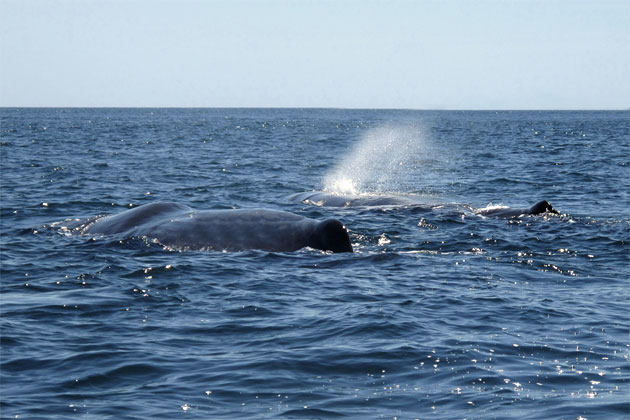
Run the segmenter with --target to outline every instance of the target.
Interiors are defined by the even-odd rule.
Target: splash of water
[[[324,179],[324,190],[332,193],[343,194],[374,194],[402,192],[406,192],[413,177],[419,157],[426,147],[426,138],[418,126],[386,126],[369,130],[352,149]]]

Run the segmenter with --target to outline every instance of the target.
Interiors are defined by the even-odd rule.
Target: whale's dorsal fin
[[[313,232],[309,240],[308,246],[318,249],[331,251],[335,253],[348,252],[353,252],[347,230],[339,220],[333,219],[328,219],[319,223]]]
[[[550,203],[545,200],[542,200],[531,207],[529,213],[534,215],[541,214],[547,212],[549,212],[555,214],[559,214],[559,212],[553,208],[550,204]]]

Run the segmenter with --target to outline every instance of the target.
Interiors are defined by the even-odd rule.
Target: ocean
[[[1,214],[0,418],[31,419],[507,419],[617,419],[630,417],[630,112],[440,111],[307,109],[2,109],[0,115]],[[199,209],[270,208],[317,219],[336,218],[348,229],[354,253],[334,254],[308,248],[293,252],[187,250],[167,248],[142,238],[84,235],[59,228],[70,220],[115,214],[140,205],[167,200]],[[319,191],[410,197],[431,205],[329,207],[292,199],[298,192]],[[511,217],[482,216],[478,209],[528,206],[545,199],[560,213]]]

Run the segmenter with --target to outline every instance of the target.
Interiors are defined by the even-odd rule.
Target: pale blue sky
[[[314,107],[452,109],[626,109],[630,107],[630,0],[559,1],[471,1],[455,0],[433,1],[288,1],[86,0],[0,0],[0,106],[149,106],[198,107]]]

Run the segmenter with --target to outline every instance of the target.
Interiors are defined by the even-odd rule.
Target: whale
[[[387,195],[365,194],[344,194],[332,193],[321,191],[310,191],[291,195],[289,199],[293,201],[297,201],[307,204],[324,207],[403,207],[421,208],[428,209],[448,207],[453,205],[435,203],[432,198],[416,196],[403,196]],[[555,214],[560,213],[550,205],[548,201],[542,200],[530,207],[522,208],[498,207],[486,209],[476,209],[470,206],[464,206],[475,214],[503,218],[507,218],[518,217],[524,215],[538,215],[546,213]]]
[[[509,218],[518,217],[524,215],[538,215],[546,213],[555,214],[560,214],[557,210],[552,207],[548,201],[542,200],[528,208],[516,208],[502,207],[477,210],[476,213],[485,216],[490,216],[502,218]]]
[[[85,227],[81,233],[92,235],[118,235],[126,238],[139,237],[172,249],[185,250],[240,251],[255,249],[271,252],[291,252],[307,247],[335,253],[353,252],[347,229],[339,220],[331,219],[320,221],[288,212],[269,209],[196,210],[188,206],[171,202],[156,202],[147,204],[113,215],[101,217]]]
[[[289,197],[290,200],[318,206],[329,207],[381,207],[394,206],[398,207],[403,206],[427,204],[409,197],[389,195],[363,194],[344,194],[332,193],[321,191],[311,191],[302,193],[294,194]]]

